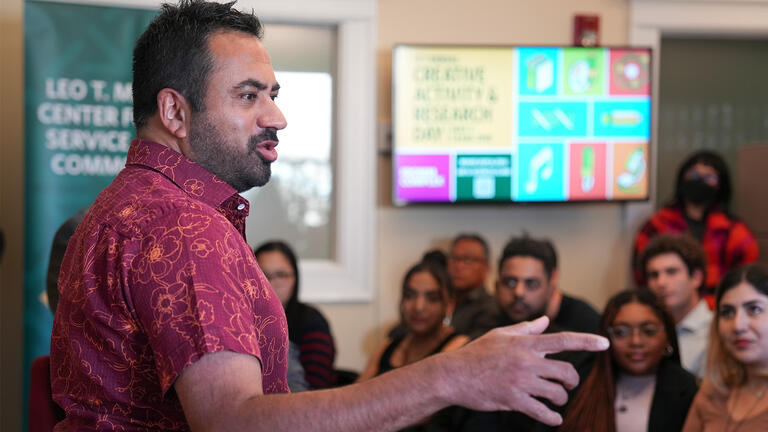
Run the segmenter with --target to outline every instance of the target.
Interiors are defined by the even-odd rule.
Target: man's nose
[[[274,100],[270,100],[266,103],[266,107],[262,113],[258,116],[257,123],[259,127],[263,129],[272,128],[279,130],[283,129],[287,126],[287,122],[282,112],[276,104]]]

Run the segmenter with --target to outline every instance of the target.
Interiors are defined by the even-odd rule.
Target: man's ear
[[[493,286],[494,288],[494,297],[498,300],[501,289],[501,279],[499,278],[497,278]]]
[[[559,276],[559,272],[557,268],[553,269],[553,270],[549,280],[550,285],[551,285],[556,288],[558,285]]]
[[[702,269],[698,268],[691,273],[691,280],[692,284],[695,288],[696,289],[700,288],[703,285],[704,281],[704,273]]]
[[[188,135],[190,124],[191,110],[186,98],[177,91],[169,88],[164,88],[158,92],[157,99],[159,117],[162,124],[169,133],[179,139],[186,139]]]

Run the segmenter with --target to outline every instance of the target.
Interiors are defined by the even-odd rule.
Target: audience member
[[[402,324],[405,330],[403,334],[392,337],[376,352],[357,381],[362,382],[393,369],[409,364],[440,352],[446,352],[458,349],[469,341],[469,336],[461,335],[445,323],[448,310],[453,301],[453,291],[445,267],[445,255],[438,251],[428,251],[424,256],[422,261],[409,269],[404,278],[401,290],[400,312]],[[412,432],[423,431],[428,417],[402,430]]]
[[[496,300],[504,312],[504,322],[516,323],[532,319],[545,314],[550,318],[552,323],[563,329],[574,331],[596,333],[599,321],[599,314],[585,301],[562,293],[558,288],[559,276],[557,265],[557,254],[551,242],[523,236],[511,239],[504,248],[499,264],[499,276],[496,287]]]
[[[478,234],[461,233],[453,239],[447,262],[447,267],[451,283],[455,291],[455,306],[450,316],[450,324],[458,332],[469,336],[474,339],[494,327],[494,317],[495,306],[493,298],[486,290],[486,280],[489,272],[490,250],[486,241]]]
[[[57,286],[58,278],[62,263],[69,241],[75,230],[91,206],[86,206],[78,211],[60,226],[53,237],[46,279],[46,290],[49,307],[54,315],[55,314],[58,302],[59,295]]]
[[[498,276],[495,294],[496,306],[495,325],[500,327],[538,318],[545,314],[548,302],[557,281],[556,254],[552,245],[548,241],[521,237],[510,240],[504,248],[498,264]],[[547,426],[522,413],[505,411],[489,412],[480,412],[459,407],[451,407],[436,414],[430,423],[427,430],[433,432],[507,431],[511,430],[530,431],[543,431],[550,430]],[[547,357],[572,364],[581,377],[585,376],[591,366],[593,359],[592,355],[581,352],[555,354]],[[599,322],[599,315],[585,303],[574,299],[575,303],[568,301],[562,303],[565,305],[576,304],[578,309],[587,308],[577,312],[571,309],[566,309],[566,317],[574,314],[581,315],[583,320]],[[552,319],[545,333],[554,333],[569,329],[559,324],[556,319]],[[588,332],[597,333],[598,325],[590,326]],[[584,332],[585,324],[580,322],[579,326]],[[560,411],[559,407],[550,406],[553,410]]]
[[[758,431],[768,430],[768,397],[764,397],[768,388],[768,273],[762,268],[755,265],[749,265],[734,270],[725,275],[716,292],[716,304],[708,354],[707,377],[695,399],[683,429],[684,432]]]
[[[713,301],[713,292],[721,277],[730,270],[741,265],[753,262],[758,259],[758,245],[753,235],[744,223],[727,211],[731,196],[730,176],[725,162],[720,155],[709,151],[700,151],[691,155],[680,167],[677,174],[674,198],[648,220],[636,236],[633,252],[633,260],[635,280],[639,286],[645,286],[644,273],[640,260],[641,254],[653,237],[667,232],[678,233],[687,232],[701,242],[706,253],[707,264],[704,296],[711,308]]]
[[[288,355],[288,365],[286,379],[291,393],[297,393],[310,390],[309,384],[306,379],[306,374],[300,359],[300,350],[298,346],[295,342],[289,340]]]
[[[648,290],[623,291],[611,298],[607,304],[600,323],[600,334],[609,336],[612,345],[609,351],[598,354],[595,366],[574,397],[566,412],[564,422],[558,430],[564,432],[646,432],[675,432],[681,429],[697,390],[696,378],[680,366],[674,323],[661,300]]]
[[[310,389],[320,389],[332,386],[335,380],[334,372],[335,344],[327,320],[316,308],[299,301],[300,277],[296,255],[287,243],[280,241],[269,241],[258,246],[254,252],[258,263],[271,285],[284,308],[288,325],[289,340],[298,348],[300,361],[305,373],[305,377]]]
[[[641,260],[648,286],[666,305],[675,322],[680,351],[681,362],[684,368],[701,378],[705,375],[706,349],[709,338],[709,329],[713,314],[704,300],[700,298],[699,293],[705,279],[705,256],[700,244],[689,234],[664,234],[652,240],[642,254]]]
[[[359,377],[359,383],[398,367],[412,363],[439,352],[455,350],[467,343],[469,338],[456,332],[453,328],[443,322],[453,295],[447,275],[437,262],[429,261],[422,261],[409,269],[404,278],[401,291],[400,311],[401,319],[408,331],[405,335],[387,341],[370,360],[365,370]]]

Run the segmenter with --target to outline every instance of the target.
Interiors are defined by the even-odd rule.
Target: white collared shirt
[[[709,331],[713,313],[709,309],[707,303],[702,299],[697,304],[684,318],[676,327],[682,365],[685,369],[694,374],[699,378],[703,378],[706,372],[706,355],[709,337]]]

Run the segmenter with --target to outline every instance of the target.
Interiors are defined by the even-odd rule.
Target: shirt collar
[[[702,299],[697,304],[683,319],[677,326],[678,330],[693,332],[700,330],[709,326],[711,322],[713,314],[709,309],[706,302]]]
[[[238,194],[234,188],[198,164],[176,151],[163,145],[147,140],[135,139],[130,146],[127,157],[126,166],[140,166],[154,170],[163,174],[192,198],[205,203],[215,208],[229,207],[236,208],[247,215],[249,205],[247,200]]]

